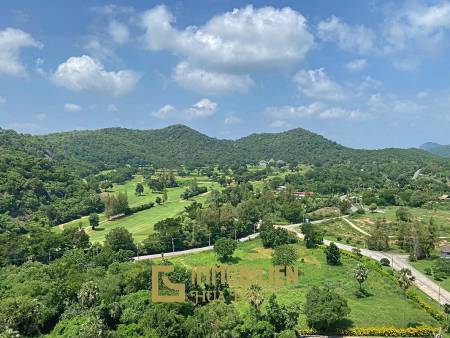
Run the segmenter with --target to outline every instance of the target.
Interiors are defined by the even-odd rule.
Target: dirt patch
[[[360,218],[356,220],[358,223],[365,224],[374,225],[375,223],[375,222],[368,218]]]
[[[259,247],[252,250],[251,256],[253,256],[256,258],[271,258],[272,254],[272,249],[268,248],[265,248]]]

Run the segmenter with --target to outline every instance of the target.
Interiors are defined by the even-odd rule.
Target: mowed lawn
[[[210,181],[205,177],[196,177],[199,186],[208,186],[208,192],[204,194],[188,200],[181,200],[180,195],[186,190],[185,186],[167,189],[168,200],[162,205],[156,205],[152,208],[112,221],[107,221],[105,214],[100,214],[100,220],[101,224],[94,230],[91,229],[87,216],[81,218],[70,222],[58,227],[54,227],[54,231],[61,231],[61,228],[78,227],[81,221],[82,226],[89,235],[92,242],[103,242],[107,234],[114,228],[123,227],[132,233],[136,242],[140,242],[153,232],[153,225],[166,218],[178,216],[193,200],[204,203],[211,189],[221,189],[218,183]],[[163,197],[161,193],[152,193],[148,187],[144,185],[144,194],[140,196],[135,195],[135,187],[137,183],[142,182],[143,178],[140,176],[136,176],[132,180],[120,185],[115,185],[109,193],[122,192],[127,192],[130,207],[138,206],[147,203],[154,202],[157,196]],[[192,181],[193,177],[177,177],[177,181],[182,182]]]
[[[370,271],[369,278],[364,287],[371,295],[366,298],[358,298],[354,295],[358,285],[353,276],[353,270],[358,262],[348,257],[343,257],[341,266],[334,267],[326,265],[323,249],[306,249],[301,242],[295,246],[299,253],[298,265],[300,274],[298,287],[272,287],[264,290],[266,300],[271,293],[275,293],[280,301],[285,304],[295,302],[304,304],[307,291],[312,286],[325,286],[330,287],[346,298],[351,309],[349,317],[349,324],[360,327],[379,326],[403,326],[403,311],[405,304],[403,292],[399,287],[388,278],[373,270]],[[259,239],[253,241],[240,244],[233,257],[237,257],[235,264],[246,266],[256,266],[268,268],[271,264],[271,249],[264,249]],[[407,323],[411,325],[428,325],[439,326],[438,322],[429,315],[414,301],[406,300],[406,313]],[[216,264],[217,260],[214,252],[206,252],[202,253],[186,255],[170,259],[171,262],[186,265],[190,267],[201,265]],[[237,303],[238,308],[244,310],[249,306],[244,299]],[[302,314],[300,322],[306,322]]]

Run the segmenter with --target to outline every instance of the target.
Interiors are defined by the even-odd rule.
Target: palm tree
[[[359,283],[359,288],[361,292],[362,290],[362,284],[367,280],[369,272],[368,268],[363,264],[359,263],[354,270],[354,276],[358,283]]]
[[[404,322],[404,326],[406,326],[406,298],[408,289],[411,287],[415,279],[410,269],[404,268],[403,268],[398,272],[397,277],[397,281],[400,287],[403,289],[404,293],[404,316],[403,320]]]
[[[261,286],[254,284],[248,288],[246,295],[251,306],[255,309],[256,314],[260,313],[259,312],[260,307],[262,304],[264,300],[264,298]]]

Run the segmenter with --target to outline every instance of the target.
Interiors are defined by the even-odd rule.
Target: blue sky
[[[131,1],[7,1],[0,2],[0,127],[36,134],[79,129],[93,129],[116,126],[143,129],[158,128],[180,122],[217,138],[238,138],[254,132],[277,132],[298,127],[306,128],[345,145],[359,148],[414,147],[430,140],[450,145],[450,1],[275,1],[255,1],[250,3],[239,1],[179,1],[175,2]]]

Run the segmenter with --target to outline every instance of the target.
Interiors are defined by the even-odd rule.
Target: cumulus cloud
[[[191,107],[185,111],[185,113],[186,117],[191,118],[200,118],[212,116],[215,112],[216,112],[218,104],[206,98],[204,98],[199,101]]]
[[[1,96],[0,97],[0,105],[6,103],[6,101],[7,101],[5,97]]]
[[[175,17],[165,6],[161,5],[148,10],[141,16],[140,25],[145,31],[142,40],[147,49],[154,51],[169,50],[183,58],[174,71],[174,79],[181,87],[208,95],[215,95],[235,92],[242,93],[248,91],[254,84],[248,72],[264,69],[283,68],[297,63],[304,60],[314,44],[313,35],[309,32],[306,20],[300,13],[288,7],[280,9],[271,7],[255,8],[251,5],[215,16],[201,26],[190,26],[180,30],[174,26]]]
[[[42,44],[34,39],[31,35],[19,29],[7,28],[4,30],[0,30],[0,73],[12,76],[26,76],[27,72],[26,68],[20,61],[20,52],[22,48],[28,47],[41,48]]]
[[[205,118],[214,115],[218,107],[217,103],[206,98],[204,98],[199,101],[188,108],[179,110],[169,104],[165,105],[156,111],[150,113],[151,116],[161,119],[174,118],[190,119]]]
[[[372,30],[367,28],[362,25],[352,26],[340,20],[339,18],[333,16],[323,21],[318,24],[318,37],[324,41],[337,43],[338,47],[344,50],[364,54],[370,52],[375,48],[375,34]]]
[[[71,57],[65,62],[59,65],[55,73],[51,75],[51,79],[54,84],[61,86],[73,91],[92,91],[114,96],[122,96],[133,90],[139,79],[139,75],[133,71],[129,70],[122,70],[115,72],[105,70],[101,62],[88,56],[84,55],[80,57]]]
[[[190,90],[204,94],[212,95],[216,95],[234,92],[243,93],[247,92],[254,84],[254,82],[249,75],[240,75],[221,72],[208,71],[200,68],[194,67],[189,62],[182,62],[176,66],[173,76],[174,80],[181,86]]]
[[[73,103],[66,103],[64,106],[64,110],[67,112],[73,112],[80,111],[82,109],[81,106],[78,105]]]
[[[168,118],[172,116],[177,112],[175,108],[171,105],[165,105],[159,109],[158,110],[151,113],[151,115],[155,117],[160,119],[164,119]]]
[[[366,68],[368,65],[368,63],[366,59],[356,59],[354,60],[349,62],[345,64],[345,68],[350,71],[353,72],[359,71]]]
[[[303,60],[313,45],[313,36],[308,30],[306,20],[301,14],[290,8],[277,9],[272,7],[255,8],[251,5],[213,17],[201,27],[190,26],[183,30],[176,29],[173,25],[175,19],[171,12],[164,6],[158,6],[145,12],[141,19],[141,25],[146,31],[144,39],[147,48],[151,50],[171,50],[184,55],[189,59],[226,69],[244,69],[257,67],[282,66]]]
[[[38,113],[37,115],[36,113],[34,117],[38,120],[41,121],[43,121],[47,119],[47,114],[43,113]]]
[[[307,97],[315,99],[318,99],[334,101],[339,101],[345,99],[346,96],[341,86],[330,79],[326,74],[324,68],[313,70],[302,70],[295,74],[293,80],[297,87],[300,92]]]

